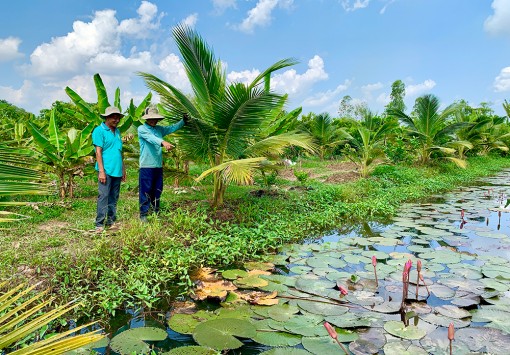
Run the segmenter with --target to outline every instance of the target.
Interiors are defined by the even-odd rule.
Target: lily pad
[[[448,333],[447,335],[448,329],[442,327],[438,328],[425,337],[420,340],[420,344],[428,353],[438,355],[450,355]],[[455,339],[452,343],[452,354],[468,354],[470,351],[469,347],[462,341],[457,337],[458,333],[456,330]],[[470,328],[465,328],[458,331],[461,331]]]
[[[366,327],[370,327],[375,320],[372,315],[367,312],[362,312],[356,313],[350,312],[340,316],[329,316],[325,318],[326,321],[340,328],[349,328]]]
[[[304,300],[300,300],[296,302],[299,308],[311,313],[326,316],[324,315],[332,316],[341,315],[349,311],[349,309],[340,305],[321,302],[308,301]]]
[[[311,271],[312,269],[311,267],[307,266],[293,266],[295,267],[291,267],[289,271],[295,274],[305,274]]]
[[[226,270],[222,272],[222,277],[229,280],[235,280],[240,277],[246,277],[248,276],[248,272],[244,270],[236,269],[229,269],[231,270]]]
[[[370,328],[367,330],[361,330],[359,333],[359,338],[353,342],[349,343],[349,350],[356,355],[372,354],[376,353],[385,346],[386,340],[383,329],[378,328]]]
[[[411,340],[417,340],[422,338],[426,335],[425,331],[413,325],[405,326],[403,322],[395,321],[389,321],[384,324],[384,329],[389,333],[400,338]]]
[[[234,281],[234,284],[239,287],[246,288],[257,288],[266,286],[269,284],[268,281],[261,278],[255,275],[254,275],[246,277],[240,278]]]
[[[393,341],[395,342],[386,343],[383,350],[385,355],[426,355],[429,353],[422,348],[415,345],[410,344],[406,344],[402,342],[397,342]]]
[[[510,312],[503,311],[502,309],[492,306],[482,306],[482,308],[472,311],[472,322],[491,322],[485,326],[487,327],[499,329],[509,334],[510,334]]]
[[[284,322],[287,321],[293,317],[293,315],[299,312],[299,308],[295,306],[293,306],[286,304],[281,304],[283,305],[279,305],[271,306],[268,311],[268,316],[273,319],[275,320]]]
[[[245,338],[252,338],[257,335],[255,326],[246,320],[230,318],[223,318],[221,319],[212,320],[199,324],[195,329],[193,336],[194,340],[200,345],[209,347],[218,350],[236,349],[244,344],[234,336]]]
[[[436,312],[450,318],[463,318],[470,317],[471,313],[464,309],[457,307],[453,305],[444,305],[435,308]]]
[[[183,334],[192,334],[196,326],[201,323],[205,321],[217,318],[217,315],[211,312],[204,311],[200,311],[193,314],[176,314],[172,315],[168,321],[168,326],[176,332]]]
[[[283,332],[278,331],[274,331],[268,324],[268,320],[263,320],[255,323],[255,326],[257,330],[256,335],[252,339],[256,342],[264,345],[271,346],[294,346],[301,343],[301,336],[299,336]]]
[[[277,347],[260,353],[260,355],[310,355],[311,353],[303,349],[288,347]]]
[[[455,318],[452,318],[444,316],[440,316],[436,314],[430,313],[431,314],[420,315],[420,318],[425,321],[432,324],[447,327],[449,326],[449,324],[453,323],[456,329],[466,327],[470,325],[470,321],[468,320],[463,320]]]
[[[510,349],[510,336],[500,330],[489,328],[468,327],[458,330],[455,335],[455,339],[463,342],[468,345],[471,351],[476,351],[500,354],[502,349]]]
[[[264,270],[268,271],[273,270],[275,265],[273,263],[265,262],[246,262],[245,264],[244,262],[244,267],[248,270]]]
[[[170,351],[162,353],[161,355],[214,355],[218,353],[214,350],[210,348],[201,346],[181,346],[183,347],[178,347],[170,350]]]
[[[328,336],[321,337],[302,337],[302,343],[304,348],[314,354],[336,354],[341,352],[341,349],[335,340]]]
[[[146,353],[150,351],[150,346],[144,341],[161,341],[166,339],[168,335],[166,331],[162,329],[153,327],[141,327],[129,329],[117,335],[111,340],[110,345],[111,349],[120,354],[142,353]]]

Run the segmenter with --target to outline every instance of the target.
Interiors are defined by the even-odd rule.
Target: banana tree
[[[264,88],[264,78],[277,70],[296,64],[294,60],[288,59],[282,60],[267,68],[249,84],[237,83],[227,83],[226,74],[222,62],[216,59],[212,50],[202,38],[192,29],[183,24],[173,29],[173,35],[182,56],[184,66],[194,94],[191,98],[172,85],[148,73],[140,73],[149,88],[159,94],[162,106],[169,112],[172,119],[177,120],[186,112],[192,118],[191,122],[179,131],[181,148],[193,161],[207,163],[209,168],[198,177],[198,181],[211,175],[213,179],[213,206],[222,205],[225,191],[230,183],[250,184],[253,180],[253,174],[264,167],[268,160],[284,151],[287,146],[295,145],[312,150],[313,143],[308,135],[290,132],[267,137],[262,132],[271,119],[271,112],[279,106],[282,96]]]
[[[408,133],[418,139],[420,145],[419,152],[419,161],[423,164],[428,164],[432,158],[433,153],[436,153],[443,158],[454,162],[458,167],[466,167],[466,160],[454,156],[460,145],[470,149],[470,144],[464,141],[454,140],[453,135],[458,129],[469,126],[469,123],[463,122],[451,122],[447,119],[453,117],[458,107],[455,103],[440,111],[440,100],[434,95],[429,94],[418,98],[416,101],[414,113],[411,117],[400,110],[388,110],[388,114],[401,120],[406,126]]]
[[[77,110],[73,111],[66,108],[66,112],[83,121],[92,123],[96,126],[101,124],[103,120],[100,115],[100,113],[104,113],[107,107],[112,106],[109,101],[106,88],[99,74],[96,73],[93,78],[97,94],[97,104],[92,104],[88,103],[78,94],[69,87],[64,88],[67,94],[77,107]],[[139,106],[135,106],[132,99],[131,99],[123,119],[119,125],[118,128],[121,133],[125,132],[133,125],[138,126],[142,124],[141,117],[144,111],[151,103],[152,94],[148,93]],[[122,113],[122,109],[120,101],[120,88],[116,88],[113,106],[117,107]]]
[[[83,167],[88,164],[87,157],[93,150],[91,139],[91,133],[95,126],[95,123],[89,123],[83,130],[79,130],[72,128],[65,133],[61,133],[56,125],[55,114],[55,110],[52,110],[46,132],[42,132],[38,127],[29,122],[29,130],[32,135],[36,151],[40,153],[43,157],[43,162],[51,166],[58,179],[59,193],[61,198],[68,196],[72,198],[74,194],[73,192],[74,176],[82,174]]]

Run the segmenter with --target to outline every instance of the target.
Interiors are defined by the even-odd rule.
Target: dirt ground
[[[327,165],[326,167],[327,171],[319,173],[316,172],[315,169],[307,168],[300,168],[301,171],[309,172],[309,178],[318,180],[322,182],[335,184],[336,183],[343,183],[352,181],[356,181],[359,177],[359,173],[358,175],[355,164],[351,162],[336,162]],[[296,178],[293,172],[293,168],[287,168],[279,171],[279,177],[291,181],[296,181]]]

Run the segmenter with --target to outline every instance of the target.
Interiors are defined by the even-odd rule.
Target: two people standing
[[[126,172],[122,154],[122,141],[120,133],[117,127],[120,120],[123,116],[117,107],[108,107],[102,115],[104,122],[99,126],[95,128],[92,134],[92,139],[96,154],[96,170],[98,174],[98,189],[97,210],[95,224],[97,232],[102,232],[105,227],[111,227],[116,221],[116,209],[120,191],[120,183],[126,179]],[[182,120],[172,126],[159,126],[158,122],[165,118],[154,108],[147,108],[142,118],[146,122],[138,128],[140,147],[139,198],[140,216],[141,222],[146,222],[150,208],[155,213],[159,212],[161,194],[163,189],[162,147],[170,151],[174,146],[163,140],[163,137],[183,127],[188,120],[188,116],[184,115]]]

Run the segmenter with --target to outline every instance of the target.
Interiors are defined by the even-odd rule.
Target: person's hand
[[[182,118],[184,122],[184,124],[188,124],[190,120],[190,118],[188,114],[186,113],[184,113],[182,117]]]
[[[162,141],[161,145],[168,151],[169,151],[175,147],[171,144],[165,141]]]
[[[98,175],[98,179],[100,183],[105,184],[106,184],[106,175],[104,171],[100,171]]]

